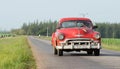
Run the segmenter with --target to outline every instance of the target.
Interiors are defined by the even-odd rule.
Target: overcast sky
[[[83,13],[84,14],[87,16],[84,16],[93,20],[91,21],[98,22],[120,22],[120,0],[0,0],[0,30],[9,30],[15,28],[20,28],[24,22],[34,22],[32,21],[37,20],[42,21],[51,19],[52,20],[58,20],[59,18],[66,17],[81,17]]]

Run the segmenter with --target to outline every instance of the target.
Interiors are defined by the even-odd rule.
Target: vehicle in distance
[[[94,30],[94,29],[98,27],[96,26],[94,26],[92,22],[89,18],[84,18],[71,17],[67,18],[64,18],[60,19],[59,23],[58,24],[55,32],[53,33],[52,34],[52,38],[51,42],[54,49],[54,54],[56,55],[58,54],[59,56],[63,56],[63,52],[65,51],[68,52],[75,51],[79,52],[82,51],[86,51],[88,55],[90,55],[95,54],[93,55],[98,56],[100,55],[101,43],[101,38],[100,33]]]

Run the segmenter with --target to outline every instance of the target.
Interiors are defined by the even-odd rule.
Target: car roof
[[[62,18],[58,21],[61,23],[66,21],[75,20],[85,20],[92,21],[88,18],[78,17],[69,17],[65,18]]]

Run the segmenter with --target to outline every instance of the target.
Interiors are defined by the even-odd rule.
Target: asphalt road
[[[102,48],[101,53],[101,55],[99,56],[89,55],[88,56],[86,52],[74,52],[66,53],[65,51],[63,56],[58,56],[53,54],[53,51],[50,41],[42,40],[31,36],[29,37],[28,37],[30,44],[32,47],[33,52],[37,63],[37,69],[120,69],[120,52],[113,51],[107,50],[103,50]]]

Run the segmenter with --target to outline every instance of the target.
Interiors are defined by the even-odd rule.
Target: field
[[[113,50],[120,51],[120,39],[107,38],[102,38],[102,48],[104,49],[108,49]],[[42,36],[38,38],[49,40],[51,40],[51,37]]]
[[[12,37],[0,38],[0,69],[35,69],[36,68],[35,64],[35,60],[33,58],[32,53],[29,46],[27,42],[27,40],[25,36],[21,36],[17,37]]]
[[[102,41],[102,46],[103,48],[113,50],[120,51],[120,39],[107,38],[103,38]]]
[[[0,33],[0,38],[7,37],[14,37],[16,35],[14,34],[6,34]]]

